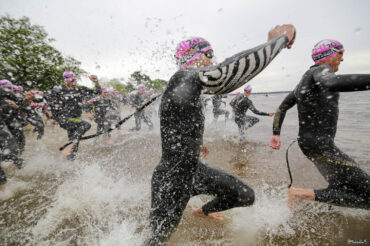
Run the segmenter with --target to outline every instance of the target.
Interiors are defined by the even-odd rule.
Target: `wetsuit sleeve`
[[[43,112],[47,118],[47,119],[51,119],[50,112],[48,111],[46,103],[45,103],[42,108],[43,110]]]
[[[332,91],[346,92],[355,91],[370,90],[370,74],[355,74],[339,75],[335,75],[333,69],[328,66],[322,66],[323,68],[316,71],[313,75],[315,81],[320,83],[324,86],[328,88]]]
[[[101,88],[100,86],[96,86],[94,91],[94,89],[91,89],[86,87],[82,87],[83,89],[83,93],[85,97],[91,96],[95,96],[101,94]]]
[[[233,98],[229,104],[232,108],[235,108],[236,100],[238,98]]]
[[[293,91],[287,95],[287,96],[283,101],[278,108],[275,113],[273,124],[273,134],[276,135],[280,135],[281,128],[287,111],[291,108],[297,103],[294,91]]]
[[[263,70],[277,55],[288,43],[288,39],[285,35],[281,35],[272,39],[264,44],[248,50],[239,53],[227,59],[223,62],[215,66],[200,68],[199,77],[201,84],[208,94],[224,94],[229,93],[240,87],[253,78]]]
[[[86,112],[91,113],[93,114],[94,112],[94,106],[95,102],[91,103],[93,104],[87,104],[86,107]]]
[[[137,109],[141,107],[144,102],[143,98],[142,97],[139,93],[138,93],[134,95],[132,102],[132,106],[136,108]]]
[[[0,100],[10,100],[14,102],[21,108],[25,107],[24,101],[24,97],[22,96],[16,96],[13,92],[5,90],[6,89],[0,88]]]
[[[5,99],[11,100],[15,102],[17,102],[19,100],[15,94],[2,88],[0,88],[0,96],[1,100],[7,100]]]
[[[139,103],[137,102],[139,101],[138,94],[134,94],[131,98],[130,103],[131,106],[137,108]]]
[[[113,100],[109,99],[108,100],[109,109],[114,109],[114,105]]]
[[[254,103],[250,100],[248,100],[248,108],[255,114],[263,116],[267,116],[270,114],[257,110],[253,104]]]

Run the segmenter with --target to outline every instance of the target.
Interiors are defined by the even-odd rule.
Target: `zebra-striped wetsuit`
[[[160,116],[162,147],[162,157],[160,163],[155,169],[152,179],[152,200],[150,216],[150,223],[152,231],[152,235],[145,245],[159,245],[168,238],[177,226],[190,197],[199,194],[213,194],[216,198],[209,202],[202,207],[204,214],[230,209],[234,207],[251,205],[254,201],[254,193],[252,189],[235,177],[219,169],[199,161],[200,147],[202,143],[204,127],[204,116],[202,112],[201,94],[203,90],[210,94],[223,94],[231,92],[241,86],[261,72],[271,61],[288,43],[288,38],[284,36],[279,36],[266,43],[254,48],[237,54],[215,66],[198,68],[192,67],[187,67],[179,70],[172,76],[162,97],[160,109]]]

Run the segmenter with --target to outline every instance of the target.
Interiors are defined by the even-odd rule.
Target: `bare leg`
[[[73,146],[74,148],[75,143],[72,143],[66,147],[61,153],[63,154],[61,155],[68,156],[72,150]]]
[[[306,189],[296,188],[292,187],[287,190],[288,197],[287,202],[287,204],[291,211],[292,210],[293,210],[295,204],[302,201],[303,200],[315,200],[315,195],[313,190],[311,189]]]
[[[107,141],[109,145],[112,145],[113,144],[113,140],[112,140],[111,136],[108,136],[108,140]]]
[[[201,207],[200,208],[194,209],[192,212],[193,215],[196,216],[204,218],[208,218],[213,220],[216,221],[222,221],[223,219],[222,213],[221,212],[217,212],[209,213],[208,216],[204,214]]]
[[[3,192],[5,192],[7,186],[7,182],[5,183],[0,185],[0,190]]]

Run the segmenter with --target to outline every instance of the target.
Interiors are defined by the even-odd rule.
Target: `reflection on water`
[[[25,155],[26,165],[24,170],[18,171],[11,162],[2,164],[9,178],[8,200],[4,200],[4,193],[0,199],[0,245],[141,245],[148,230],[147,226],[150,203],[150,180],[153,169],[159,162],[161,151],[158,119],[154,119],[156,129],[150,132],[145,127],[141,133],[127,133],[127,129],[134,125],[131,121],[124,126],[125,134],[121,136],[114,136],[114,145],[107,144],[104,138],[86,141],[81,144],[80,154],[75,162],[69,162],[60,157],[57,148],[66,142],[66,133],[58,129],[47,128],[42,140],[38,141],[28,136]],[[292,109],[288,112],[282,131],[282,150],[276,151],[269,149],[268,144],[271,135],[272,117],[259,117],[261,121],[247,132],[247,141],[239,144],[235,122],[219,120],[216,124],[212,123],[212,109],[208,106],[206,116],[206,129],[204,140],[211,151],[204,161],[220,167],[237,176],[253,188],[256,193],[256,201],[252,207],[232,209],[224,213],[225,221],[217,223],[194,217],[190,214],[191,209],[200,206],[211,197],[199,196],[191,199],[176,233],[172,237],[168,245],[346,245],[348,240],[370,240],[370,212],[363,210],[334,207],[330,210],[328,205],[311,202],[304,203],[293,214],[286,206],[286,186],[289,182],[285,161],[285,150],[291,140],[297,138],[298,124],[296,109]],[[370,172],[370,128],[368,122],[370,106],[367,102],[369,92],[343,94],[340,103],[341,107],[337,138],[337,145],[355,159],[365,171]],[[306,159],[295,143],[290,150],[290,161],[295,186],[306,188],[321,188],[327,185],[312,163]],[[274,111],[285,95],[277,94],[267,97],[260,95],[252,95],[255,106],[262,111]]]

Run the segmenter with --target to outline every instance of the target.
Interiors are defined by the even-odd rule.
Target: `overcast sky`
[[[167,0],[156,1],[152,0],[103,0],[0,0],[0,15],[8,14],[13,17],[28,16],[32,23],[43,26],[50,36],[57,40],[52,44],[65,55],[69,55],[82,62],[82,69],[102,77],[127,79],[132,72],[141,70],[152,78],[169,79],[176,70],[173,55],[176,44],[185,37],[200,36],[208,40],[212,46],[219,62],[236,53],[256,46],[266,41],[268,30],[278,24],[290,23],[295,25],[297,30],[297,38],[292,50],[284,49],[266,69],[249,83],[254,88],[254,92],[286,90],[293,89],[309,66],[313,64],[311,57],[311,51],[314,44],[323,39],[330,38],[339,40],[345,47],[344,60],[338,73],[370,73],[370,1],[366,0],[307,1],[295,0],[219,0],[189,0],[185,1]]]

